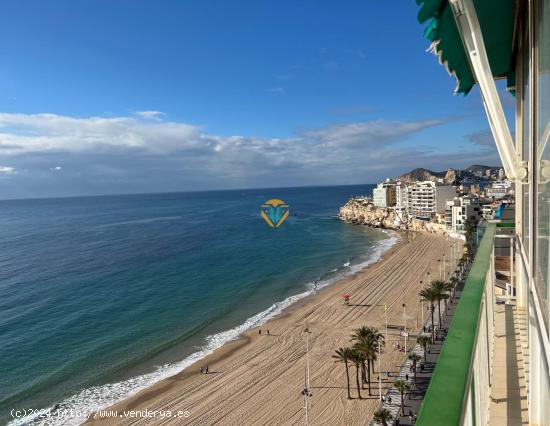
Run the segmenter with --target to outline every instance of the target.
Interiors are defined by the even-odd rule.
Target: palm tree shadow
[[[311,389],[345,389],[348,387],[344,386],[311,386]]]

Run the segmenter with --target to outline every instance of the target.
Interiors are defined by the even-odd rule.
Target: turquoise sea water
[[[339,208],[350,196],[371,193],[372,185],[353,186],[208,192],[6,201],[0,202],[0,368],[0,424],[12,421],[10,411],[15,408],[40,409],[56,406],[81,410],[97,409],[113,403],[183,368],[249,328],[260,324],[296,300],[348,273],[358,270],[392,244],[391,236],[381,231],[341,223],[336,217]],[[290,207],[290,216],[278,229],[270,228],[260,216],[260,205],[271,198],[283,199]]]

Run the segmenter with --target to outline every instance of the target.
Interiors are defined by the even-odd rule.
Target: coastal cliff
[[[378,228],[400,231],[411,231],[447,235],[445,225],[421,220],[414,218],[408,216],[406,212],[398,212],[394,209],[384,208],[378,208],[373,205],[371,201],[363,198],[352,198],[343,206],[340,209],[338,217],[343,221],[348,223],[365,225]]]

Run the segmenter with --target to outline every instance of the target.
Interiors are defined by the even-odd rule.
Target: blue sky
[[[390,3],[370,0],[341,2],[327,1],[215,1],[75,0],[67,1],[21,0],[4,4],[0,19],[0,152],[0,198],[308,185],[368,183],[422,166],[437,170],[477,163],[498,164],[476,87],[468,97],[453,96],[455,81],[427,50],[428,42],[422,38],[423,27],[416,21],[417,6],[413,0]]]

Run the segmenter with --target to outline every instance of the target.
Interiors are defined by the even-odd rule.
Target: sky
[[[176,0],[21,0],[3,3],[0,25],[0,199],[247,188],[371,183],[421,167],[438,170],[475,164],[500,165],[477,88],[467,96],[454,96],[455,80],[428,50],[429,42],[422,37],[423,27],[415,20],[418,8],[413,0],[401,0],[397,2],[305,0],[180,1]],[[507,112],[513,111],[513,97],[502,93]]]

